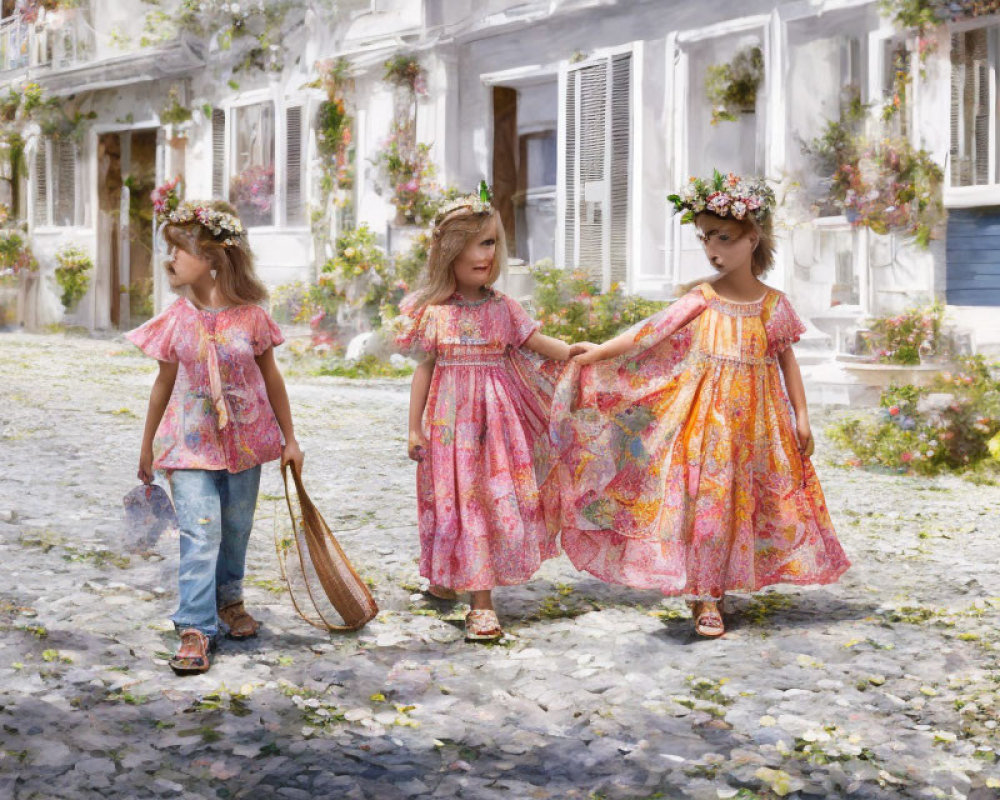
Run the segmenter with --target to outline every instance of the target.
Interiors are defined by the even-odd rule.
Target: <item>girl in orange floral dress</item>
[[[813,445],[802,379],[791,346],[805,329],[785,295],[759,281],[773,261],[773,192],[762,180],[746,181],[716,172],[713,180],[693,179],[683,195],[670,197],[687,222],[694,222],[710,263],[720,276],[712,283],[701,284],[661,312],[589,352],[577,356],[556,386],[551,429],[563,467],[563,547],[574,565],[606,581],[689,597],[698,634],[715,637],[725,633],[719,605],[727,591],[753,592],[779,582],[800,584],[833,582],[849,567],[848,561],[836,537],[810,457]]]

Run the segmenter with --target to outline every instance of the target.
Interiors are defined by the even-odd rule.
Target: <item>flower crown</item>
[[[716,169],[711,180],[692,177],[680,194],[669,195],[667,199],[674,204],[676,212],[683,212],[681,223],[691,223],[698,213],[709,212],[723,218],[730,216],[737,220],[744,220],[748,215],[758,223],[763,223],[773,212],[776,203],[774,191],[763,178],[742,178],[732,173],[724,176]]]
[[[240,219],[232,214],[211,208],[203,202],[185,201],[167,215],[167,222],[171,224],[182,225],[196,222],[204,227],[217,238],[225,234],[222,244],[229,246],[236,245],[245,234],[245,230]]]
[[[434,219],[434,226],[437,227],[451,213],[462,208],[468,208],[474,215],[489,214],[493,212],[492,199],[489,188],[484,179],[479,185],[478,191],[455,199],[443,206]]]

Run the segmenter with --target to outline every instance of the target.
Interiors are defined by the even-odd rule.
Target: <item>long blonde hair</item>
[[[226,245],[222,240],[230,235],[224,231],[217,236],[197,221],[182,223],[166,223],[161,234],[168,246],[181,249],[193,256],[208,260],[212,269],[216,270],[216,279],[220,291],[227,301],[233,304],[259,304],[268,297],[268,290],[255,272],[253,255],[245,233],[237,239],[235,244]],[[208,208],[238,217],[236,209],[227,202],[220,200],[213,200],[205,204]]]
[[[442,303],[458,290],[453,268],[455,261],[468,244],[484,230],[492,219],[496,224],[496,243],[492,267],[486,285],[490,286],[498,280],[506,266],[507,258],[506,238],[500,215],[495,209],[490,213],[477,213],[468,207],[460,207],[447,215],[433,230],[427,265],[421,277],[421,287],[412,294],[407,305],[415,310],[431,305]]]

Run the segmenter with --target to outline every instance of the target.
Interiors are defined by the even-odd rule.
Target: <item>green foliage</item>
[[[192,112],[190,108],[186,107],[180,103],[180,95],[177,87],[173,85],[168,92],[168,104],[160,111],[160,119],[161,123],[166,124],[179,125],[192,119]]]
[[[75,246],[68,246],[60,250],[56,255],[58,265],[55,271],[56,280],[62,290],[61,300],[66,310],[72,310],[88,290],[90,282],[90,274],[93,268],[93,262],[90,256],[82,248]]]
[[[619,284],[612,284],[608,292],[604,294],[585,272],[564,270],[553,265],[551,261],[545,260],[535,265],[532,270],[535,283],[533,306],[543,333],[571,342],[587,341],[602,342],[635,323],[652,315],[665,306],[663,302],[652,301],[636,296],[626,295]]]
[[[398,368],[374,355],[366,355],[355,361],[347,361],[336,359],[320,366],[315,373],[319,375],[360,379],[381,378],[397,378],[406,377],[412,374],[414,368],[407,366]]]
[[[418,59],[412,55],[400,54],[388,59],[384,64],[383,80],[393,85],[406,88],[413,94],[424,94],[426,77],[425,73]]]
[[[879,410],[876,414],[850,415],[831,426],[829,432],[834,441],[854,455],[847,464],[929,475],[947,472],[1000,472],[1000,382],[997,365],[986,362],[982,355],[959,359],[957,371],[940,373],[929,387],[893,386],[883,392]]]
[[[737,121],[739,112],[754,111],[758,89],[764,77],[764,62],[761,47],[750,47],[737,52],[732,61],[727,64],[711,65],[707,70],[705,85],[706,95],[713,107],[711,123],[715,125],[722,121]]]

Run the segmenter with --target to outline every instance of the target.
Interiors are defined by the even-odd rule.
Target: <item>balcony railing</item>
[[[86,8],[65,9],[47,14],[43,22],[26,24],[18,15],[0,21],[0,71],[7,71],[38,67],[64,68],[91,60],[94,56],[95,46],[94,30],[87,21]]]

